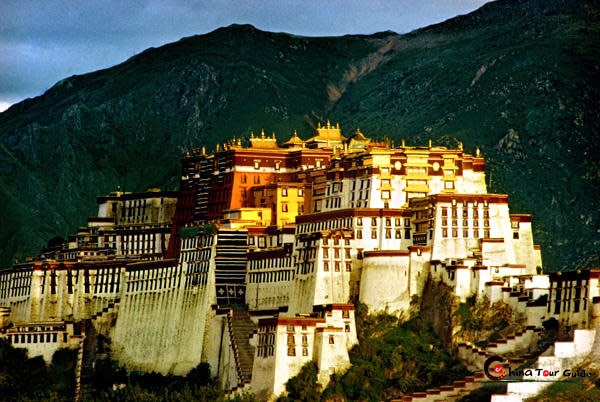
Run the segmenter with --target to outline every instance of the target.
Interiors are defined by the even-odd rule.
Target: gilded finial
[[[403,138],[401,141],[401,146],[404,147],[405,147],[405,141]]]
[[[273,131],[272,135],[272,139],[275,140],[276,139],[275,134]]]
[[[321,128],[321,124],[322,123],[318,122],[318,128]]]
[[[186,153],[186,157],[190,157],[190,154],[188,150]]]
[[[202,150],[202,155],[206,155],[205,148],[203,145]]]
[[[220,144],[218,142],[216,145],[216,152],[219,152],[220,148]]]
[[[237,143],[238,147],[239,146],[243,145],[241,143],[241,138],[238,138]]]
[[[458,149],[462,151],[463,149],[463,144],[462,142],[458,142]]]
[[[327,120],[327,128],[330,128],[330,122],[331,121]]]
[[[339,123],[340,122],[336,123],[336,128],[339,129]]]
[[[478,146],[476,149],[476,157],[480,157],[480,150]]]
[[[252,130],[251,133],[251,137],[249,138],[254,139],[254,134]]]
[[[428,147],[431,148],[432,146],[432,141],[430,138],[428,141]]]
[[[299,137],[297,136],[297,132],[295,129],[294,131],[294,137]]]
[[[261,129],[261,139],[264,139],[265,137],[264,129]]]

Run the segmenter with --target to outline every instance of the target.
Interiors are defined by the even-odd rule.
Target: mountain
[[[295,129],[306,139],[320,120],[339,121],[346,134],[358,128],[371,137],[405,138],[408,144],[425,143],[430,137],[434,144],[453,145],[460,140],[471,153],[478,145],[486,159],[490,190],[510,194],[512,211],[533,213],[536,242],[541,243],[546,268],[562,269],[599,263],[600,244],[600,119],[600,31],[599,1],[551,0],[498,0],[468,14],[403,35],[385,31],[374,35],[313,38],[260,31],[249,25],[235,25],[145,51],[112,68],[63,79],[38,98],[23,100],[0,115],[0,264],[8,264],[15,258],[34,254],[52,237],[71,233],[95,212],[95,197],[113,190],[118,186],[129,191],[142,191],[149,187],[177,188],[180,158],[187,148],[205,146],[209,149],[233,136],[246,136],[263,128],[285,141]]]

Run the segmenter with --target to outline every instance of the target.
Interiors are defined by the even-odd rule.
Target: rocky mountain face
[[[96,211],[95,197],[120,187],[129,191],[142,191],[149,187],[178,188],[179,160],[187,148],[205,146],[209,149],[233,136],[246,136],[263,128],[285,141],[295,129],[306,139],[320,120],[339,121],[346,135],[358,128],[371,137],[405,138],[408,144],[424,144],[430,137],[434,144],[455,146],[460,140],[471,153],[478,145],[486,159],[490,191],[510,194],[512,212],[533,213],[535,241],[541,244],[546,269],[562,269],[599,264],[600,236],[600,91],[600,9],[598,0],[498,0],[472,13],[401,36],[390,31],[368,36],[313,38],[263,32],[249,26],[235,25],[146,51],[112,68],[62,80],[40,97],[20,102],[0,115],[0,264],[7,265],[17,258],[35,254],[52,237],[71,233]]]

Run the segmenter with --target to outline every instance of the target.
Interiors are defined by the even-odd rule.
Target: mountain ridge
[[[6,224],[0,229],[0,265],[33,254],[55,235],[66,236],[95,212],[94,198],[120,187],[129,191],[142,191],[149,187],[177,188],[179,159],[187,148],[203,145],[210,149],[232,136],[246,136],[263,128],[285,140],[296,129],[306,139],[320,120],[338,120],[347,134],[359,126],[367,135],[424,144],[429,138],[443,146],[462,141],[469,152],[480,146],[486,158],[490,191],[509,193],[515,212],[533,213],[536,242],[541,243],[546,266],[553,269],[597,265],[600,246],[599,217],[600,169],[596,155],[600,152],[598,119],[600,95],[592,84],[599,77],[598,2],[501,0],[487,4],[475,12],[403,34],[385,31],[372,35],[347,35],[340,37],[305,37],[281,33],[271,33],[244,25],[230,26],[146,50],[113,67],[63,79],[40,96],[15,104],[0,115],[0,220]]]

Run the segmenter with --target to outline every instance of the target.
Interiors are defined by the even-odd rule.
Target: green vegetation
[[[179,160],[186,148],[205,146],[209,151],[233,135],[244,137],[263,128],[285,141],[296,127],[300,136],[309,138],[317,121],[340,121],[345,135],[359,127],[367,135],[415,144],[454,145],[461,140],[470,153],[479,145],[486,159],[490,191],[510,194],[512,212],[533,214],[535,244],[541,244],[545,269],[560,269],[598,264],[600,245],[600,159],[600,94],[598,61],[600,57],[600,11],[596,0],[501,0],[489,3],[473,13],[403,35],[387,32],[369,36],[310,38],[262,32],[249,26],[233,26],[145,51],[112,68],[62,80],[40,97],[23,101],[0,115],[0,263],[7,265],[15,258],[35,254],[51,237],[68,235],[95,213],[95,197],[120,187],[129,191],[142,191],[149,187],[178,188]]]
[[[123,368],[117,366],[115,362],[109,359],[96,360],[92,381],[95,391],[91,398],[96,401],[129,401],[133,400],[152,401],[214,401],[251,402],[255,400],[254,396],[246,393],[230,398],[226,397],[225,393],[217,383],[216,378],[211,377],[209,364],[202,363],[192,370],[185,376],[162,375],[157,373],[149,373],[135,372],[127,374]]]
[[[47,366],[42,357],[28,358],[25,349],[16,349],[4,340],[0,339],[0,401],[36,401],[40,400],[55,401],[72,401],[75,388],[75,376],[76,352],[68,349],[60,349],[54,354],[51,365]]]
[[[488,299],[485,297],[475,303],[474,298],[470,298],[466,303],[460,303],[454,314],[454,325],[461,329],[456,335],[467,341],[474,342],[483,347],[488,341],[492,342],[501,338],[500,332],[513,324],[516,329],[518,326],[514,314],[510,307],[505,303],[501,301],[495,302],[491,307]]]
[[[321,396],[320,387],[317,383],[317,377],[318,367],[314,362],[310,362],[303,366],[299,374],[289,379],[286,383],[287,396],[280,396],[277,400],[277,402],[291,402],[295,401],[316,402],[321,400]]]
[[[600,400],[600,376],[598,372],[590,372],[588,368],[588,372],[593,375],[590,377],[578,377],[554,383],[547,388],[534,398],[528,399],[527,401],[551,402],[564,401],[570,401],[593,402]]]

